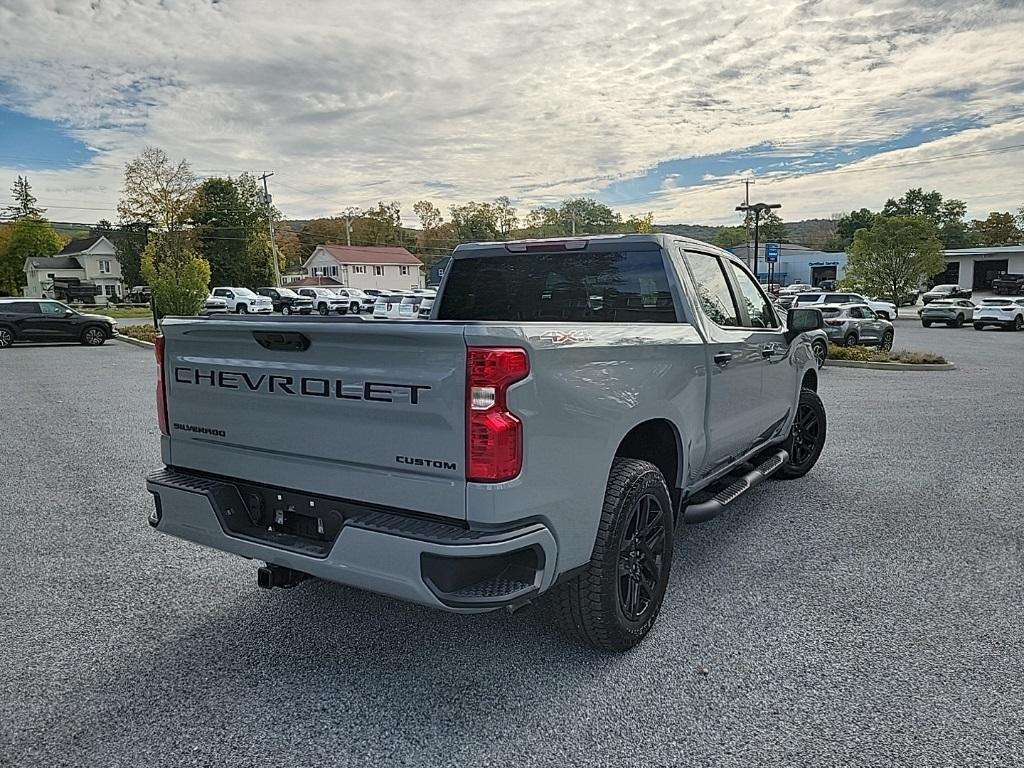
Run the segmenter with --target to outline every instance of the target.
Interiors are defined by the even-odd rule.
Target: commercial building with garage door
[[[932,284],[954,284],[975,290],[990,290],[993,279],[1004,273],[1024,273],[1024,244],[1003,246],[954,249],[945,250],[946,270],[933,278]]]
[[[800,283],[816,286],[825,280],[841,280],[845,275],[847,256],[846,252],[833,252],[821,251],[790,243],[781,243],[779,250],[779,257],[774,269],[774,281],[784,286]],[[745,260],[750,267],[754,268],[753,259],[754,248],[751,242],[728,248],[731,252]],[[768,277],[768,264],[765,257],[767,244],[761,242],[758,248],[758,259],[757,268],[759,280],[766,281]]]

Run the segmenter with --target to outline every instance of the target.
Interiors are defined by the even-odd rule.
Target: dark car
[[[259,295],[269,297],[272,301],[273,311],[288,315],[293,313],[310,314],[313,310],[313,303],[311,299],[300,295],[288,288],[261,287],[256,290]]]
[[[970,299],[973,294],[972,290],[963,288],[954,284],[935,285],[932,289],[924,293],[921,298],[924,305],[938,299]]]
[[[17,341],[53,342],[66,341],[77,341],[88,346],[98,346],[117,335],[115,320],[106,316],[80,313],[60,302],[46,299],[0,298],[0,348],[8,347]]]
[[[991,286],[994,293],[998,294],[1013,295],[1024,294],[1024,274],[1018,273],[1005,273],[992,280]]]

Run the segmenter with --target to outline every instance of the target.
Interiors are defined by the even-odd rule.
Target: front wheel
[[[651,629],[660,611],[669,577],[673,550],[672,506],[666,483],[659,469],[649,462],[633,459],[615,458],[610,472],[598,531],[591,559],[579,575],[556,588],[553,593],[554,608],[563,632],[600,650],[624,651],[638,644]]]
[[[825,342],[817,341],[812,344],[812,347],[816,363],[816,367],[820,370],[822,368],[827,357],[827,346]]]
[[[281,306],[281,311],[283,315],[290,315],[292,312],[291,307],[286,304]]]
[[[0,327],[0,348],[6,348],[12,346],[14,339],[13,333],[9,328]]]
[[[321,316],[327,316],[329,313],[329,309],[325,303],[318,304],[318,311]]]
[[[247,314],[248,310],[247,305],[243,304],[239,304],[236,309],[237,314]]]
[[[101,328],[93,326],[85,329],[82,334],[81,343],[88,346],[99,346],[104,344],[107,338],[106,332]]]
[[[880,344],[880,348],[884,350],[891,350],[893,345],[894,333],[890,330],[888,330],[883,333]]]
[[[973,323],[973,325],[974,329],[979,331],[984,329],[984,324],[978,323]]]
[[[926,328],[930,328],[933,322],[925,320],[922,320],[922,326]]]
[[[360,304],[357,302],[352,302],[349,307],[349,311],[353,314],[359,314],[360,310]]]
[[[952,327],[959,328],[963,327],[965,320],[964,316],[958,314],[954,323]]]
[[[807,474],[817,462],[825,443],[827,428],[827,419],[824,407],[817,393],[811,389],[803,388],[791,431],[784,446],[789,455],[789,459],[777,473],[779,477],[787,479],[799,478]]]
[[[851,347],[856,345],[858,340],[856,333],[848,333],[844,338],[843,344],[847,347]]]
[[[1018,315],[1015,319],[1013,327],[1013,331],[1020,331],[1024,326],[1024,316]]]

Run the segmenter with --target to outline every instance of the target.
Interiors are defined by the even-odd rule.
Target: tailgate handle
[[[310,340],[305,335],[295,332],[282,332],[254,331],[253,335],[256,341],[264,348],[270,350],[299,351],[306,351],[310,345]]]

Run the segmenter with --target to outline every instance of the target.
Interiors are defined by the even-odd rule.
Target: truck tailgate
[[[462,325],[392,323],[326,318],[259,319],[258,318],[165,319],[164,375],[170,432],[165,458],[171,465],[309,493],[465,519],[465,345]]]

